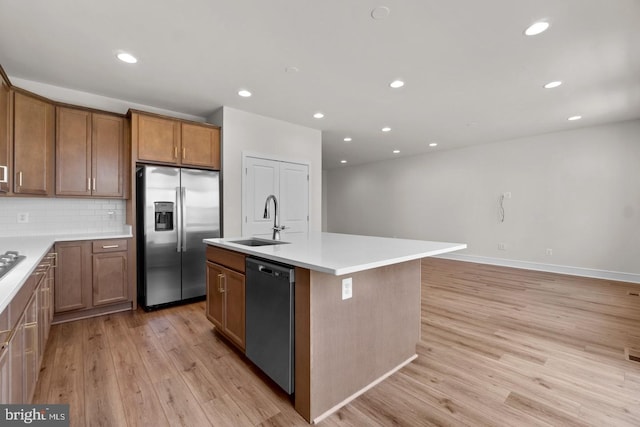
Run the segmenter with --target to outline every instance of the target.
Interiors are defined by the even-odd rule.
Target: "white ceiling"
[[[324,168],[340,167],[341,158],[353,164],[501,140],[640,117],[640,0],[319,0],[116,0],[100,1],[66,0],[0,0],[0,63],[9,75],[204,117],[223,105],[322,130]],[[551,23],[550,30],[536,37],[524,37],[523,30],[540,18]],[[130,66],[115,60],[115,54],[123,49],[137,55],[139,63]],[[372,20],[372,9],[384,5],[391,11],[386,19]],[[559,79],[565,83],[557,89],[542,89],[544,83]],[[388,84],[398,77],[407,83],[402,89],[391,89]],[[236,92],[243,87],[254,93],[251,98],[240,98]],[[583,119],[574,123],[566,120],[570,115],[583,115]],[[326,115],[321,121],[311,117],[318,110]],[[298,73],[285,72],[286,67],[298,67]],[[392,132],[381,133],[382,126],[391,126]],[[342,142],[345,135],[354,138],[351,143]],[[438,148],[428,148],[429,142],[439,142]]]

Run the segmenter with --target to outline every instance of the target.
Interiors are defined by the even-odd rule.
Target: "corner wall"
[[[321,131],[226,107],[222,107],[209,118],[210,122],[222,127],[222,167],[223,173],[222,182],[223,204],[223,237],[241,236],[242,206],[242,154],[249,153],[293,161],[309,162],[310,231],[321,231],[322,176]]]
[[[543,269],[568,271],[633,281],[640,280],[640,138],[640,120],[542,135],[364,165],[326,170],[327,231],[335,232],[468,243],[468,249],[459,253],[461,259]],[[504,199],[505,221],[500,222],[499,199],[504,192],[511,192],[511,199]],[[506,244],[506,250],[498,250],[498,243]],[[627,274],[617,275],[606,272],[619,272]],[[552,255],[546,255],[547,249],[552,249]]]

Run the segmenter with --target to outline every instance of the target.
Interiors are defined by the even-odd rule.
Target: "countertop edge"
[[[338,268],[333,268],[298,260],[253,250],[251,246],[244,246],[224,241],[215,241],[212,239],[202,239],[205,244],[228,250],[239,252],[244,254],[287,264],[323,273],[340,276],[357,272],[423,258],[451,252],[467,248],[467,244],[452,244],[453,246],[447,248],[428,251],[417,252],[413,254],[389,258],[388,259],[356,264],[348,267]]]
[[[30,244],[34,246],[27,258],[22,261],[11,271],[1,279],[12,279],[7,286],[8,292],[5,293],[4,284],[0,284],[2,292],[0,295],[0,313],[4,311],[34,271],[52,246],[59,242],[87,240],[100,240],[122,238],[133,238],[133,234],[131,228],[127,231],[110,233],[92,233],[52,235],[29,236],[26,238],[35,241]],[[0,236],[0,239],[23,239],[26,237],[14,236]],[[15,274],[20,276],[11,277]]]

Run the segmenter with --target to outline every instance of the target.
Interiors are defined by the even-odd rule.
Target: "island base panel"
[[[296,384],[295,409],[309,421],[328,415],[328,411],[338,409],[341,403],[345,403],[414,358],[420,337],[420,259],[345,275],[338,276],[296,268]],[[342,301],[342,279],[352,277],[353,297]]]

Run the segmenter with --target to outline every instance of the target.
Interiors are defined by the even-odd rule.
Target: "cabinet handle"
[[[54,261],[52,262],[54,263],[50,264],[50,267],[56,268],[57,266],[57,256],[58,254],[54,252],[51,253],[45,256],[45,259],[52,260]]]
[[[8,167],[6,166],[0,166],[0,170],[4,171],[3,172],[3,177],[4,178],[0,179],[0,183],[8,183]]]
[[[177,159],[178,157],[178,147],[176,146],[174,146],[174,158]]]
[[[90,191],[91,189],[91,178],[87,178],[87,190]]]
[[[218,292],[223,294],[224,290],[222,286],[222,282],[225,277],[224,274],[218,274],[217,279],[218,277]]]
[[[185,160],[186,158],[186,149],[184,146],[182,149],[182,159]]]
[[[0,349],[3,349],[7,347],[13,338],[14,334],[18,328],[17,325],[14,329],[10,330],[0,331],[0,334],[9,334],[5,341],[1,342],[0,343]]]
[[[21,170],[18,174],[19,180],[18,178],[19,183],[19,187],[22,187],[23,183],[23,174]]]
[[[118,245],[103,245],[102,248],[105,249],[110,249],[117,248],[120,246]]]
[[[92,190],[95,191],[96,191],[96,178],[93,178],[92,181]]]

